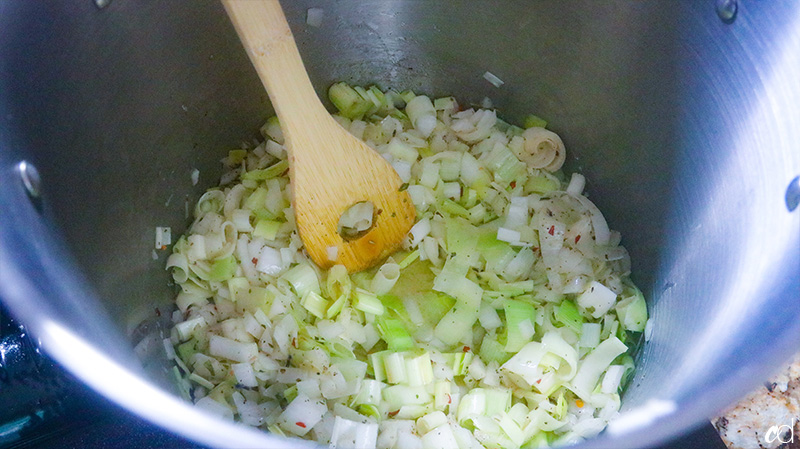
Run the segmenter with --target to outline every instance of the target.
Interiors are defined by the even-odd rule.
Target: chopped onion
[[[372,201],[363,201],[355,204],[347,209],[340,218],[338,224],[338,233],[345,237],[355,237],[360,233],[369,229],[372,225],[374,211],[374,207]]]
[[[320,8],[309,8],[307,11],[307,18],[306,22],[309,26],[316,27],[321,26],[324,15],[324,10]]]
[[[569,194],[574,196],[579,195],[582,193],[585,186],[585,177],[582,175],[577,173],[573,173],[568,186],[567,185],[566,192]]]
[[[258,352],[258,346],[254,343],[242,343],[220,336],[212,335],[209,341],[209,352],[212,356],[225,358],[231,360],[239,362],[251,362],[256,356]]]
[[[377,439],[378,429],[378,424],[374,422],[359,422],[353,421],[336,416],[331,438],[331,448],[366,448],[375,447]]]
[[[171,227],[156,227],[155,236],[155,250],[162,250],[166,248],[166,246],[171,244]]]
[[[581,195],[575,196],[581,204],[590,212],[594,231],[596,244],[600,246],[608,245],[610,240],[611,234],[606,221],[603,215],[595,205],[585,197]]]
[[[421,241],[426,237],[427,237],[431,230],[430,221],[428,218],[423,218],[413,225],[409,232],[410,242],[410,247],[414,247],[418,246]]]
[[[280,251],[268,246],[264,246],[260,251],[256,265],[256,269],[264,274],[275,275],[283,269],[283,265]]]
[[[196,407],[204,410],[214,415],[219,416],[227,420],[233,420],[234,415],[232,410],[228,407],[217,402],[209,397],[205,397],[198,400],[195,404]]]
[[[576,301],[579,306],[584,309],[593,309],[591,313],[593,317],[598,318],[602,316],[609,311],[616,301],[617,295],[604,285],[596,281],[592,281],[584,292],[578,296]]]
[[[319,401],[315,401],[304,395],[298,394],[281,413],[279,423],[283,429],[296,435],[301,436],[306,434],[316,425],[321,421],[323,416],[327,411],[327,407]]]
[[[263,140],[229,152],[219,187],[206,192],[198,202],[188,234],[173,244],[166,264],[179,288],[170,336],[162,341],[181,393],[215,414],[282,435],[298,436],[336,447],[451,448],[524,447],[575,442],[596,435],[619,413],[621,388],[632,363],[624,340],[630,332],[653,332],[644,298],[628,277],[630,258],[596,206],[583,195],[586,179],[575,173],[567,184],[560,172],[566,153],[562,140],[536,116],[526,117],[524,129],[500,120],[487,97],[480,108],[461,110],[453,97],[433,99],[424,95],[335,83],[328,94],[338,110],[335,121],[378,152],[396,170],[416,209],[417,218],[396,255],[387,257],[381,266],[350,274],[341,264],[324,271],[310,262],[296,228],[284,137],[276,117],[262,127]],[[361,201],[338,218],[350,246],[373,225],[375,204]],[[159,340],[151,335],[136,346],[139,353],[156,349]],[[307,9],[307,25],[321,26],[323,10]],[[327,260],[336,263],[342,247],[326,247]],[[487,71],[484,77],[499,88],[503,81]]]
[[[232,363],[231,368],[238,383],[239,384],[246,387],[257,387],[258,383],[253,370],[252,366],[248,363],[238,363],[233,365]]]
[[[504,83],[502,80],[495,75],[488,71],[483,74],[483,77],[493,85],[498,88],[502,86]]]
[[[502,227],[499,227],[497,233],[497,240],[512,243],[519,242],[521,238],[520,232]]]
[[[613,365],[609,366],[603,379],[601,389],[602,392],[608,394],[616,393],[618,389],[623,375],[625,371],[625,367],[621,365]]]
[[[328,246],[326,249],[327,259],[332,262],[336,262],[338,259],[338,254],[339,248],[336,246]]]

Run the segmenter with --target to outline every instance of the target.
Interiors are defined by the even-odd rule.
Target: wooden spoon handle
[[[311,258],[324,269],[335,263],[342,263],[351,271],[359,271],[377,263],[399,247],[415,219],[415,208],[408,194],[401,188],[402,182],[396,171],[381,155],[349,133],[334,120],[319,100],[309,79],[278,0],[221,0],[243,44],[267,91],[278,116],[285,139],[291,181],[292,199],[298,232]],[[346,241],[339,233],[339,219],[350,206],[363,201],[371,202],[375,211],[371,229],[362,237]]]
[[[316,95],[305,69],[299,52],[282,9],[278,0],[221,0],[251,60],[259,75],[279,118],[281,125],[288,128],[288,135],[294,134],[292,127],[320,120],[329,120],[330,116]]]

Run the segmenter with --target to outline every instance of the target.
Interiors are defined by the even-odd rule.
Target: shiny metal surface
[[[546,118],[564,139],[571,157],[569,168],[585,173],[589,193],[623,237],[633,259],[634,277],[647,294],[653,319],[652,338],[641,351],[638,371],[626,395],[626,409],[640,420],[624,420],[584,447],[647,447],[686,431],[754,387],[800,345],[800,215],[786,209],[786,192],[800,165],[800,4],[792,0],[738,1],[734,20],[721,21],[715,1],[507,1],[503,2],[335,1],[298,0],[284,4],[312,80],[321,93],[335,80],[410,88],[432,94],[452,94],[475,104],[488,95],[505,118],[514,122],[531,111]],[[218,179],[220,157],[254,133],[271,109],[222,9],[215,1],[113,2],[99,10],[93,2],[0,0],[0,299],[39,337],[52,356],[91,386],[145,418],[207,444],[236,447],[249,443],[277,447],[290,443],[197,416],[176,397],[154,386],[165,388],[155,351],[147,361],[149,375],[135,360],[130,341],[159,330],[159,314],[168,311],[171,294],[162,253],[151,258],[155,226],[171,226],[176,236],[186,228],[185,205]],[[25,158],[41,173],[43,206],[38,213],[13,170]],[[304,24],[308,7],[325,9],[321,28]],[[506,82],[497,89],[481,77],[488,70]],[[192,186],[191,171],[200,170],[200,183]]]

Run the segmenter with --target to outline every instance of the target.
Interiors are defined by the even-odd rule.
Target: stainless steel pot
[[[683,433],[746,393],[800,346],[800,210],[793,210],[800,198],[800,6],[795,0],[604,1],[476,1],[464,2],[296,0],[284,3],[312,79],[321,93],[335,80],[410,88],[435,95],[450,94],[475,103],[488,96],[506,119],[514,122],[530,111],[547,118],[564,139],[572,157],[569,167],[587,174],[590,193],[622,236],[633,258],[635,279],[646,291],[652,316],[652,336],[639,355],[639,369],[625,396],[626,419],[583,447],[646,447]],[[197,412],[172,393],[156,338],[169,312],[172,293],[164,267],[165,252],[153,252],[154,227],[170,226],[176,236],[186,228],[185,206],[219,178],[221,156],[254,133],[271,109],[220,5],[215,0],[129,1],[47,1],[1,0],[0,5],[0,298],[36,334],[50,354],[78,377],[119,404],[164,427],[206,444],[223,447],[290,447],[297,443],[220,422]],[[325,9],[322,27],[308,27],[304,17],[310,6]],[[488,70],[506,82],[497,89],[481,77]],[[199,170],[199,184],[190,181],[194,169]]]

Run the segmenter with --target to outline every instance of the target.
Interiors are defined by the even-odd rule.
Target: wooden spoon
[[[298,231],[308,253],[314,262],[323,268],[342,263],[350,272],[363,270],[379,262],[397,249],[415,221],[415,209],[409,195],[401,188],[402,182],[393,167],[374,150],[350,134],[335,121],[320,102],[306,72],[292,34],[278,0],[221,0],[274,106],[284,134],[289,163],[293,203]],[[355,240],[345,240],[339,233],[338,225],[341,215],[353,204],[365,201],[372,202],[374,211],[372,228]],[[329,247],[337,247],[335,261],[329,258]]]

